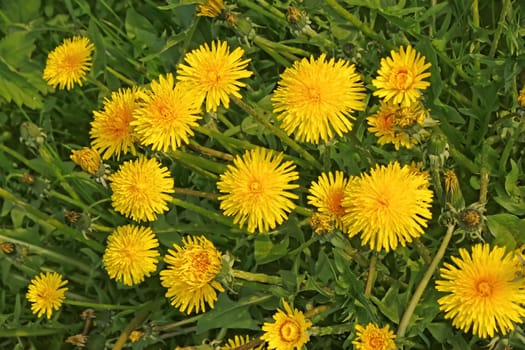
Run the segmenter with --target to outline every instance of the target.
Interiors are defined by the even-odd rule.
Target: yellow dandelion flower
[[[283,153],[275,154],[262,148],[248,150],[242,157],[237,156],[226,172],[220,176],[220,180],[217,184],[219,191],[226,194],[219,197],[220,207],[226,216],[234,216],[234,223],[238,223],[242,227],[247,221],[247,231],[253,234],[257,228],[262,233],[273,229],[284,221],[295,206],[291,199],[298,199],[297,195],[287,191],[300,187],[289,182],[299,179],[298,173],[292,161],[283,162]]]
[[[304,313],[296,309],[292,310],[289,304],[283,300],[284,311],[280,309],[273,315],[274,323],[264,323],[261,329],[265,332],[260,338],[268,343],[268,349],[287,350],[301,349],[309,340],[309,336],[306,331],[312,326],[311,322],[305,319]]]
[[[425,57],[414,50],[410,45],[405,49],[401,46],[399,52],[391,50],[391,57],[382,58],[378,72],[378,76],[371,81],[373,85],[377,90],[372,94],[380,97],[386,102],[390,102],[407,106],[417,101],[421,96],[420,90],[426,89],[430,84],[429,82],[422,80],[432,75],[428,72],[424,72],[431,66],[431,63],[425,63]]]
[[[134,112],[134,119],[130,124],[133,128],[139,139],[141,144],[147,146],[151,145],[152,149],[166,152],[171,149],[175,149],[181,145],[189,142],[189,136],[193,136],[194,134],[191,128],[197,126],[197,120],[201,119],[199,101],[189,89],[188,86],[184,86],[180,84],[174,85],[174,79],[172,73],[163,76],[159,76],[159,80],[151,82],[151,90],[142,93],[142,101],[139,102],[139,106]]]
[[[334,137],[334,133],[340,136],[352,129],[353,111],[364,110],[365,89],[360,77],[356,72],[355,65],[350,65],[347,61],[331,59],[325,62],[326,55],[322,54],[317,61],[311,56],[309,61],[305,58],[295,62],[293,66],[284,71],[272,98],[273,110],[277,115],[277,119],[281,121],[281,127],[290,135],[295,132],[295,139],[317,144],[321,141],[327,142]]]
[[[177,70],[177,79],[182,82],[186,83],[202,101],[206,100],[206,111],[216,111],[221,102],[227,108],[229,107],[230,95],[240,98],[243,98],[239,92],[240,88],[246,86],[246,84],[238,80],[252,76],[252,72],[246,69],[250,59],[242,59],[244,52],[243,48],[237,47],[231,54],[227,42],[213,41],[210,48],[207,43],[192,51],[186,54],[184,58],[186,64],[180,64]]]
[[[82,170],[92,175],[97,174],[101,169],[103,167],[99,153],[95,149],[91,148],[84,147],[83,149],[79,150],[73,150],[70,157],[74,163],[80,166]]]
[[[332,217],[326,214],[316,213],[310,217],[309,223],[315,233],[320,235],[323,234],[330,232],[334,230],[333,220],[330,218]]]
[[[41,317],[45,314],[49,320],[54,310],[58,310],[61,306],[65,298],[64,295],[68,288],[60,288],[66,285],[68,281],[62,279],[62,275],[55,272],[43,272],[31,279],[26,296],[28,301],[32,303],[31,308],[33,314],[37,314],[37,317]]]
[[[521,107],[525,107],[525,86],[520,90],[518,98],[518,102]]]
[[[308,203],[316,207],[320,213],[329,216],[331,220],[335,223],[335,227],[341,230],[346,231],[342,219],[345,214],[345,209],[342,204],[346,187],[348,183],[348,180],[341,171],[336,171],[335,174],[331,172],[327,173],[322,173],[318,178],[317,182],[313,182],[309,190],[310,195],[307,195]]]
[[[213,18],[218,17],[222,12],[225,8],[225,6],[223,0],[206,0],[205,2],[197,6],[197,16],[203,16]]]
[[[156,270],[159,254],[156,248],[160,245],[151,228],[131,225],[119,226],[108,236],[108,240],[103,257],[103,262],[110,278],[129,286],[141,283],[147,277]]]
[[[520,271],[515,266],[513,254],[506,254],[505,248],[499,247],[492,248],[487,244],[478,244],[473,246],[471,255],[466,249],[459,249],[460,258],[452,257],[453,265],[446,262],[440,270],[441,280],[436,281],[436,290],[447,293],[447,295],[437,299],[441,309],[445,314],[445,318],[452,319],[452,325],[467,333],[472,328],[472,333],[482,338],[492,338],[496,332],[504,335],[515,328],[515,324],[521,324],[525,315],[525,284],[522,278],[516,278],[516,273]]]
[[[433,194],[429,188],[429,182],[426,176],[413,173],[408,166],[401,167],[397,161],[384,166],[377,165],[375,169],[371,170],[370,175],[362,174],[358,177],[352,178],[346,188],[343,204],[345,208],[345,214],[342,220],[347,227],[350,238],[361,232],[361,240],[363,245],[368,243],[372,249],[379,251],[384,248],[387,252],[391,249],[396,249],[399,243],[403,246],[424,233],[423,228],[427,226],[427,220],[431,218],[430,210]]]
[[[140,340],[144,337],[144,332],[137,330],[133,330],[130,334],[128,338],[132,343],[134,343]]]
[[[390,330],[388,325],[382,328],[378,327],[376,324],[370,323],[365,327],[357,324],[355,327],[357,332],[356,339],[352,343],[355,347],[356,350],[395,350],[396,346],[394,341],[395,337],[394,333]]]
[[[241,336],[235,335],[233,339],[231,338],[226,340],[225,345],[221,346],[219,350],[237,349],[241,347],[246,350],[261,350],[264,345],[258,345],[262,342],[259,340],[250,340],[250,336]]]
[[[133,119],[133,114],[138,105],[138,99],[140,95],[140,89],[136,88],[129,88],[125,89],[120,89],[116,92],[112,92],[110,99],[105,99],[102,111],[94,111],[91,126],[90,134],[92,141],[92,147],[102,153],[102,159],[108,159],[115,154],[119,160],[121,153],[125,154],[129,152],[135,156],[136,150],[134,144],[136,137],[130,124]]]
[[[116,211],[136,221],[151,221],[156,220],[157,214],[161,214],[168,210],[167,202],[171,201],[171,196],[167,193],[173,193],[174,181],[171,177],[168,169],[160,164],[157,160],[141,157],[137,160],[124,162],[116,173],[112,174],[109,178],[111,182],[112,196],[112,205]]]
[[[43,79],[47,81],[50,86],[54,87],[58,86],[61,89],[71,90],[76,82],[81,86],[91,66],[91,54],[94,49],[94,46],[87,37],[76,36],[72,38],[66,38],[60,45],[50,52],[47,58],[46,65],[43,74]]]
[[[160,277],[162,286],[168,289],[165,296],[170,299],[171,304],[182,312],[190,314],[194,311],[197,313],[205,311],[207,303],[212,309],[217,298],[217,291],[222,292],[225,290],[220,283],[215,279],[221,270],[221,252],[216,249],[212,242],[202,236],[195,237],[187,236],[182,239],[182,246],[174,244],[175,251],[170,249],[164,259],[167,265],[166,269],[160,272]]]

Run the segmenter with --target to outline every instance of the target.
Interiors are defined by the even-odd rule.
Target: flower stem
[[[187,188],[183,188],[175,187],[174,189],[176,194],[182,194],[196,197],[205,198],[213,200],[218,200],[219,194],[217,194],[206,192],[188,189]]]
[[[377,258],[377,254],[373,253],[371,258],[369,267],[369,271],[365,288],[364,293],[365,297],[370,297],[371,295],[372,290],[375,276],[376,272]]]
[[[357,28],[364,34],[373,40],[377,41],[390,50],[394,48],[393,44],[389,41],[384,39],[380,36],[374,30],[364,23],[359,19],[349,12],[343,7],[335,0],[326,0],[326,3],[334,9],[338,14]]]
[[[204,208],[195,204],[190,203],[180,199],[172,197],[171,201],[173,204],[189,210],[200,214],[215,221],[230,227],[237,227],[232,221],[231,219],[227,218],[222,215],[218,213]]]
[[[277,127],[272,124],[263,116],[257,111],[238,98],[236,97],[232,97],[232,100],[240,107],[259,122],[270,130],[286,144],[299,154],[315,168],[320,170],[322,167],[320,163],[310,154],[302,147],[297,143],[290,138],[283,130]]]
[[[410,301],[408,306],[403,315],[399,325],[397,333],[397,337],[402,337],[404,336],[411,318],[420,299],[430,280],[442,258],[444,257],[447,247],[452,237],[455,228],[455,224],[448,224],[447,231],[439,248],[433,260],[425,274],[416,289]]]
[[[64,300],[64,304],[79,306],[83,307],[96,309],[115,310],[136,310],[137,306],[116,305],[112,304],[104,304],[81,301],[68,299],[72,293],[66,292],[66,299]]]
[[[350,322],[352,323],[347,323],[329,326],[321,327],[312,327],[308,330],[308,334],[314,336],[321,336],[346,333],[353,331],[355,327],[355,322]]]
[[[232,161],[234,157],[230,154],[218,151],[201,145],[192,140],[191,140],[187,147],[193,150],[210,156],[228,161]]]
[[[283,284],[282,278],[277,276],[272,276],[261,273],[246,272],[241,270],[233,269],[232,271],[234,277],[248,281],[255,282],[270,284],[279,285]]]

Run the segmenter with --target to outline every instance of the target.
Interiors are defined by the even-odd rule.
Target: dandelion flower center
[[[289,320],[284,323],[279,330],[282,340],[286,342],[296,342],[299,338],[301,334],[300,333],[300,329],[298,323],[293,320]]]

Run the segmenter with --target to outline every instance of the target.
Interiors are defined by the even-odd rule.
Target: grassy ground
[[[282,1],[248,0],[226,1],[226,9],[216,18],[196,16],[196,1],[38,0],[16,1],[0,0],[0,266],[0,349],[73,349],[67,338],[77,334],[87,335],[86,349],[211,349],[224,346],[226,339],[247,334],[259,346],[263,323],[273,323],[272,316],[288,300],[312,322],[307,349],[351,349],[356,338],[355,325],[373,323],[392,328],[398,349],[525,349],[525,338],[520,323],[525,311],[517,311],[509,332],[483,337],[453,326],[437,303],[446,294],[435,289],[442,264],[478,243],[503,246],[510,252],[525,244],[525,203],[523,150],[525,125],[518,95],[525,82],[524,2],[507,0],[391,1],[326,0]],[[166,152],[152,150],[151,145],[136,145],[138,154],[156,159],[171,172],[175,189],[169,209],[143,225],[151,227],[159,241],[160,259],[154,272],[141,283],[129,287],[110,278],[102,260],[108,237],[117,227],[134,222],[114,209],[111,190],[70,160],[71,152],[89,146],[93,111],[99,111],[112,92],[131,86],[147,87],[162,74],[175,73],[187,53],[217,38],[243,50],[251,74],[240,91],[242,97],[209,112],[203,107],[190,142]],[[314,233],[309,217],[317,210],[308,200],[309,188],[322,172],[341,170],[348,177],[368,173],[377,165],[396,161],[402,164],[420,163],[433,193],[431,213],[422,236],[392,250],[376,250],[336,228],[322,234]],[[271,100],[283,72],[301,58],[324,54],[354,64],[366,88],[362,108],[354,112],[353,130],[318,143],[305,142],[283,132]],[[257,145],[280,152],[296,164],[295,208],[282,224],[268,232],[252,234],[222,213],[216,184],[234,158]],[[380,104],[373,81],[383,58],[409,44],[431,63],[422,102],[434,122],[417,127],[418,141],[410,148],[378,143],[378,137],[368,129],[367,118],[377,112]],[[206,307],[206,312],[187,314],[172,306],[158,276],[167,264],[162,258],[187,235],[205,235],[223,255],[223,270],[217,278],[223,287],[214,308]],[[49,52],[73,35],[87,36],[94,46],[92,64],[82,86],[67,90],[51,87],[42,77]],[[34,315],[26,295],[31,280],[41,271],[57,271],[68,281],[64,304],[48,318]],[[511,282],[519,285],[502,299],[525,305],[525,294],[520,273]],[[128,154],[104,160],[108,173],[115,173],[125,161],[137,158]],[[96,318],[82,319],[81,313],[91,307]],[[133,330],[144,332],[134,343],[128,338]],[[458,187],[451,191],[450,187],[456,177]]]

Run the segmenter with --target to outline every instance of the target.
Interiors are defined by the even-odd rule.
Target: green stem
[[[66,299],[64,300],[64,304],[73,305],[88,308],[98,309],[113,310],[135,310],[139,307],[135,306],[118,305],[108,304],[104,304],[89,302],[74,300],[69,299],[70,293],[66,291]]]
[[[491,48],[489,52],[489,57],[494,57],[498,46],[501,35],[506,27],[505,23],[507,15],[511,12],[512,8],[512,4],[510,0],[503,0],[502,8],[494,36],[492,40]]]
[[[152,328],[153,332],[158,333],[165,331],[166,331],[193,323],[198,321],[198,320],[204,316],[204,314],[200,314],[189,318],[184,319],[180,321],[160,326],[155,326]]]
[[[478,166],[472,161],[467,157],[460,152],[454,147],[450,145],[449,148],[449,152],[450,154],[454,159],[458,165],[467,169],[473,174],[478,174],[480,170]]]
[[[124,82],[129,86],[132,87],[137,85],[137,83],[130,79],[125,76],[119,72],[115,70],[109,66],[105,66],[106,70],[114,76]]]
[[[366,36],[382,44],[382,45],[390,50],[394,48],[394,45],[389,41],[384,39],[380,36],[371,28],[364,23],[359,19],[349,12],[344,8],[335,0],[326,0],[325,3],[332,7],[337,13],[351,24],[357,28]]]
[[[484,205],[487,201],[488,188],[489,178],[489,170],[488,157],[489,145],[485,142],[483,142],[480,163],[481,161],[480,170],[480,181],[479,200],[479,204]],[[499,169],[503,170],[506,168],[501,168]]]
[[[232,161],[234,157],[230,154],[219,151],[203,146],[199,144],[193,140],[190,140],[190,143],[186,146],[189,148],[193,150],[201,153],[207,155],[220,159],[221,159],[228,161]]]
[[[174,189],[176,194],[182,194],[196,197],[205,198],[213,200],[218,200],[219,194],[212,193],[194,190],[183,188],[175,187]]]
[[[151,302],[147,304],[141,310],[137,312],[136,316],[127,324],[117,341],[113,347],[113,350],[119,350],[123,348],[127,342],[131,332],[142,325],[142,324],[149,316],[160,304],[161,302],[165,302],[163,298],[157,298],[156,300]]]
[[[455,228],[455,224],[449,224],[447,227],[447,231],[439,248],[432,262],[425,273],[425,274],[416,289],[410,301],[408,306],[403,315],[398,328],[397,335],[399,338],[404,336],[408,326],[411,318],[420,299],[436,269],[441,260],[444,256],[448,245],[452,237]]]
[[[275,126],[268,121],[267,118],[238,98],[236,97],[232,97],[233,101],[246,112],[253,117],[264,126],[270,130],[279,138],[286,144],[299,154],[315,168],[319,170],[322,169],[321,164],[310,154],[302,147],[297,143],[290,138],[283,130]]]
[[[200,214],[215,221],[230,227],[237,228],[237,225],[233,224],[232,220],[218,213],[204,208],[198,205],[193,204],[177,198],[172,197],[171,201],[173,204],[189,210]]]
[[[217,174],[221,174],[225,172],[227,167],[224,164],[209,160],[202,157],[178,150],[173,150],[170,154],[173,158],[182,162],[186,164],[193,164],[200,168]]]
[[[329,326],[319,327],[312,327],[308,330],[308,334],[314,336],[321,336],[346,333],[352,332],[355,328],[355,324],[356,323],[352,322],[351,323],[347,323]]]
[[[232,147],[238,150],[244,150],[253,148],[257,147],[256,145],[249,143],[251,142],[241,140],[225,135],[219,131],[200,126],[198,126],[193,128],[194,130],[211,138],[211,139],[215,139],[219,142],[226,148]]]
[[[89,213],[95,216],[103,218],[106,222],[113,222],[115,219],[106,214],[98,211],[93,208],[93,205],[87,205],[80,201],[76,200],[54,190],[50,190],[48,194],[50,198],[55,198],[72,205],[83,210],[84,211]]]
[[[69,331],[65,328],[46,328],[18,327],[15,329],[10,329],[4,330],[0,329],[0,338],[15,337],[30,337],[43,336],[56,334],[65,333]]]
[[[365,288],[364,293],[364,294],[367,298],[371,296],[371,294],[373,286],[376,273],[377,258],[377,254],[373,253],[371,258],[369,267],[369,271]]]
[[[0,240],[12,243],[17,245],[26,247],[33,253],[40,256],[45,256],[54,261],[64,264],[64,266],[73,266],[91,275],[94,271],[93,267],[86,264],[81,261],[77,258],[69,257],[63,255],[57,252],[32,244],[26,242],[12,237],[8,233],[18,232],[16,230],[12,230],[0,229]]]
[[[17,198],[12,194],[0,186],[0,197],[1,197],[12,202],[17,206],[25,211],[27,216],[33,220],[44,226],[52,225],[59,232],[69,235],[78,241],[88,246],[97,252],[104,252],[104,247],[96,241],[85,239],[81,233],[73,229],[51,216],[47,215],[29,204]]]
[[[234,278],[242,279],[247,281],[278,285],[282,286],[283,284],[282,278],[277,276],[271,276],[261,273],[246,272],[241,270],[234,269],[232,270]]]

